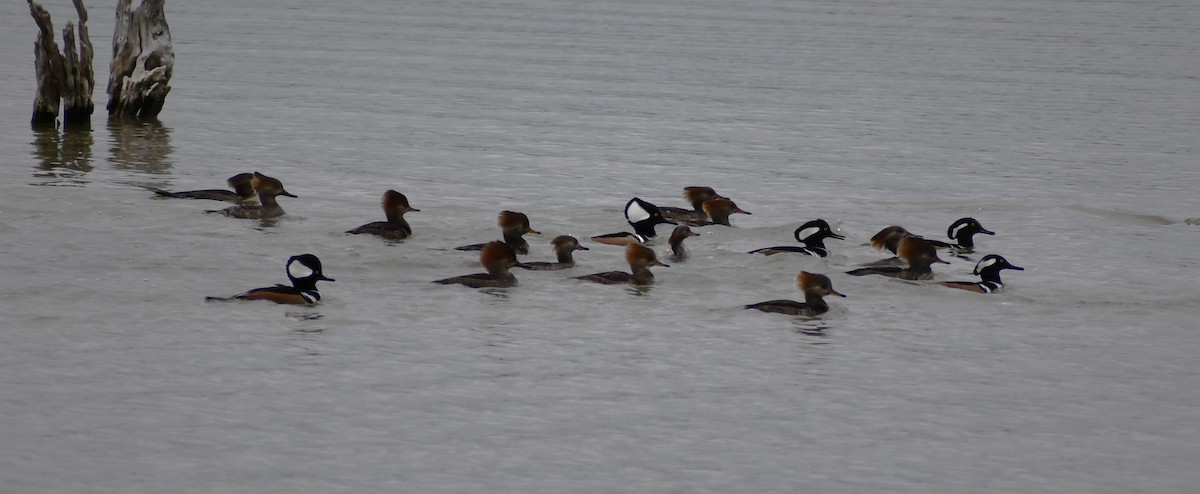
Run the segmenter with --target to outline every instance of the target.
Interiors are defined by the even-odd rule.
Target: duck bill
[[[669,265],[656,260],[652,265],[653,266],[670,267]]]
[[[322,274],[318,274],[316,279],[319,280],[333,282],[337,280],[325,276]]]
[[[947,264],[951,264],[950,262],[943,260],[938,257],[935,256],[933,259],[933,263]]]
[[[749,215],[753,214],[740,208],[738,208],[733,212],[735,213],[739,213]]]
[[[830,232],[827,237],[840,240],[845,240],[845,238],[847,238],[842,235]]]
[[[832,289],[829,290],[829,295],[835,295],[844,298],[848,297],[844,294]]]
[[[1016,270],[1020,271],[1024,271],[1026,269],[1020,266],[1012,265],[1011,264],[1005,267],[1008,269]]]
[[[525,233],[528,234],[532,234],[539,235],[542,233],[531,228],[528,228]]]
[[[980,233],[990,235],[995,235],[995,232],[980,227],[978,233]]]
[[[299,197],[285,190],[282,190],[279,195],[295,198]]]

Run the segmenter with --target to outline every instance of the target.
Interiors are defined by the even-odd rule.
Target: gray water
[[[100,107],[91,133],[32,132],[27,124],[32,102],[34,25],[22,1],[0,7],[0,328],[0,492],[681,492],[1192,493],[1200,479],[1200,334],[1197,330],[1199,217],[1200,9],[1192,0],[982,2],[961,0],[673,2],[215,1],[167,3],[177,63],[165,111],[154,124],[107,126],[103,112],[113,6],[91,3]],[[687,185],[710,185],[752,213],[687,241],[694,257],[661,269],[649,291],[581,283],[568,277],[625,268],[620,248],[593,244],[567,272],[518,272],[519,287],[495,292],[429,284],[430,280],[480,271],[476,256],[450,247],[494,239],[499,209],[524,211],[539,231],[527,260],[549,260],[549,239],[626,230],[620,207],[632,196],[675,207]],[[979,237],[980,253],[1000,253],[1027,271],[1005,273],[1006,291],[986,296],[875,277],[851,278],[843,271],[883,256],[862,244],[891,223],[935,238],[962,216],[974,216],[998,235]],[[267,223],[202,214],[221,203],[157,199],[143,188],[219,188],[227,176],[253,169],[277,177],[299,198],[280,198],[287,216]],[[319,255],[334,283],[322,283],[323,302],[313,308],[203,301],[285,281],[284,260],[303,251]],[[799,270],[827,273],[845,297],[816,321],[740,310],[741,304],[800,296],[791,281]],[[415,237],[397,244],[340,232],[382,218],[378,196],[391,187],[410,197]],[[824,217],[849,239],[829,242],[830,258],[744,255],[752,248],[789,244],[796,225]],[[976,256],[937,268],[941,280],[969,279]],[[59,27],[75,17],[69,1],[45,1]]]

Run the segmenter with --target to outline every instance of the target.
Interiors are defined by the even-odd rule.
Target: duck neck
[[[558,263],[563,264],[572,265],[574,264],[573,255],[573,248],[564,248],[556,251]]]
[[[828,311],[829,307],[827,303],[824,301],[823,296],[815,292],[805,292],[805,304],[816,314],[820,314]]]
[[[634,283],[641,285],[650,284],[653,282],[654,276],[648,266],[636,265],[631,265],[632,276]]]
[[[731,226],[729,221],[730,213],[724,211],[710,212],[709,215],[712,222],[716,224],[727,226]]]
[[[508,268],[501,265],[493,265],[486,268],[489,275],[494,278],[503,279],[507,279],[514,278],[514,275],[510,272]]]
[[[645,220],[640,222],[632,224],[636,233],[646,238],[651,238],[655,236],[655,224],[649,220]]]
[[[503,232],[503,236],[504,242],[513,248],[517,252],[523,254],[528,252],[528,243],[522,238],[523,231],[519,229],[505,229]]]
[[[997,285],[1001,285],[1002,283],[1000,276],[1000,270],[996,269],[985,269],[980,272],[980,276],[983,282],[988,282],[993,283]]]
[[[406,232],[411,233],[411,228],[404,218],[404,213],[399,211],[386,211],[387,222],[397,226]]]

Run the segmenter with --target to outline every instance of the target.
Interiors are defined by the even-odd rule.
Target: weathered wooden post
[[[113,56],[107,90],[109,97],[107,107],[110,119],[153,119],[161,111],[167,94],[170,90],[169,82],[173,71],[174,56],[169,29],[165,19],[164,0],[143,0],[136,9],[132,9],[132,0],[119,0],[116,10],[116,20],[113,39]]]
[[[73,0],[79,17],[79,38],[80,48],[77,53],[75,46],[75,29],[72,23],[68,22],[63,32],[66,55],[60,54],[53,37],[54,33],[49,13],[41,6],[32,0],[28,0],[31,14],[39,28],[39,35],[35,45],[35,59],[37,86],[31,123],[35,127],[53,127],[58,116],[64,99],[63,119],[64,127],[77,125],[90,126],[90,117],[94,109],[91,96],[94,83],[92,64],[93,51],[86,25],[87,13],[81,0]]]

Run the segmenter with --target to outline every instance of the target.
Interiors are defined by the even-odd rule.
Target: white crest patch
[[[802,241],[816,234],[821,231],[821,227],[810,227],[800,230],[796,235],[798,239]]]
[[[967,223],[963,223],[951,229],[949,238],[953,239],[957,239],[961,231],[969,225]]]
[[[993,258],[984,259],[978,263],[975,269],[975,274],[979,274],[982,270],[986,268],[996,264],[998,261],[998,259],[993,257]]]
[[[290,276],[297,279],[301,279],[306,278],[314,274],[313,270],[298,260],[294,260],[288,265],[287,270]]]
[[[632,223],[637,223],[648,219],[652,216],[636,201],[631,201],[626,209],[625,214],[628,221]]]

